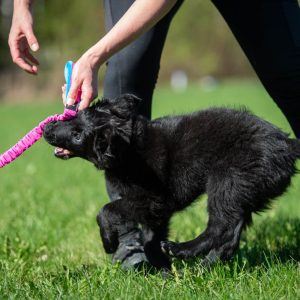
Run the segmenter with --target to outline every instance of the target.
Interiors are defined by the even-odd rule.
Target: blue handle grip
[[[69,91],[71,86],[71,82],[73,66],[74,63],[71,61],[67,61],[67,62],[64,69],[64,74],[66,85],[66,99],[67,99]]]

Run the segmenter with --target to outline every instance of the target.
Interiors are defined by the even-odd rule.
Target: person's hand
[[[67,104],[70,105],[74,104],[78,90],[81,90],[82,94],[81,95],[81,101],[79,106],[79,110],[85,109],[89,106],[91,102],[98,94],[98,71],[100,66],[96,58],[93,54],[91,50],[89,50],[85,53],[84,53],[74,66],[72,74],[72,81],[70,90],[68,95]]]
[[[37,66],[39,63],[37,59],[31,54],[30,50],[35,52],[39,49],[39,45],[37,39],[34,34],[33,29],[33,20],[32,15],[28,6],[24,5],[14,6],[14,11],[12,21],[8,42],[13,62],[21,68],[27,72],[31,74],[37,74],[38,70]]]

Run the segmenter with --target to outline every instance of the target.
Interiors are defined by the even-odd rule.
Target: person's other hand
[[[72,74],[72,81],[70,90],[68,95],[67,104],[70,105],[74,104],[78,90],[81,90],[82,94],[81,95],[81,101],[79,106],[79,110],[87,108],[95,97],[97,97],[98,93],[98,75],[99,65],[94,55],[90,51],[86,51],[88,52],[84,53],[74,66]]]
[[[38,70],[37,66],[39,63],[37,59],[31,54],[30,50],[35,52],[39,49],[39,45],[37,39],[34,34],[33,29],[33,19],[29,7],[20,5],[14,7],[14,11],[12,21],[8,42],[13,62],[21,68],[27,72],[31,74],[37,74]]]

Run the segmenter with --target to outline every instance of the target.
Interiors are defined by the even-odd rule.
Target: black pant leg
[[[167,15],[151,29],[129,45],[116,54],[108,60],[106,72],[104,80],[104,96],[110,98],[116,97],[124,93],[132,93],[140,97],[143,101],[140,107],[139,113],[149,118],[151,117],[151,106],[153,93],[158,76],[160,65],[160,61],[161,55],[170,24],[172,19],[184,0],[179,0]],[[105,10],[106,30],[111,29],[116,22],[122,17],[135,0],[104,0]]]
[[[184,0],[179,0],[167,15],[151,29],[136,40],[109,59],[107,65],[104,81],[104,97],[113,98],[125,93],[131,93],[136,95],[143,100],[141,104],[139,113],[150,119],[153,93],[158,76],[160,65],[160,59],[165,41],[171,21]],[[124,14],[135,0],[104,0],[105,14],[105,23],[107,31],[111,29]],[[121,198],[118,192],[109,181],[106,181],[106,185],[109,196],[111,200],[116,200]]]
[[[134,94],[143,100],[139,112],[146,117],[151,118],[151,110],[152,98],[159,71],[161,55],[169,27],[171,20],[184,0],[179,0],[170,12],[158,23],[154,27],[128,46],[123,49],[108,60],[104,81],[104,97],[111,98],[117,97],[121,94],[128,93]],[[122,262],[122,265],[127,267],[134,266],[146,260],[144,253],[141,252],[140,247],[142,243],[142,233],[133,222],[128,222],[124,228],[120,240],[120,244],[116,252],[113,256],[113,260],[118,260]],[[114,25],[124,14],[135,0],[104,0],[105,10],[106,29],[110,30]],[[112,201],[122,198],[118,191],[109,180],[106,180],[107,191],[111,200]]]
[[[297,0],[253,0],[249,1],[233,0],[213,0],[213,2],[223,16],[251,63],[261,81],[270,95],[285,115],[289,122],[297,137],[300,137],[300,10]]]

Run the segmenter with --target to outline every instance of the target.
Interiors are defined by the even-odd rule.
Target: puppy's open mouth
[[[69,150],[57,147],[56,147],[54,151],[54,155],[58,158],[66,160],[71,158],[74,155],[73,152],[69,151]]]

